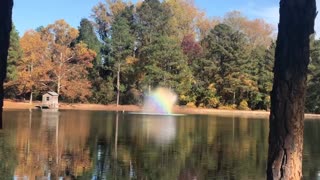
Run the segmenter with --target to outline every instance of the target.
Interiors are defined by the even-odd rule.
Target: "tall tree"
[[[3,84],[6,78],[7,65],[8,51],[10,39],[10,34],[12,26],[12,14],[13,0],[5,0],[1,2],[0,11],[0,114],[0,129],[2,129],[2,121],[3,101],[4,93]]]
[[[169,11],[171,10],[158,0],[147,0],[142,3],[141,7],[137,8],[137,20],[136,31],[140,47],[141,46],[145,46],[150,44],[154,42],[156,38],[157,37],[170,34],[170,31],[169,20],[172,15]]]
[[[187,57],[188,66],[190,67],[194,77],[194,81],[192,83],[192,87],[189,93],[181,98],[181,103],[192,103],[197,106],[217,107],[219,103],[218,97],[216,95],[216,89],[214,81],[213,83],[214,76],[217,71],[216,64],[212,61],[211,61],[204,57],[205,53],[199,41],[197,43],[195,35],[190,34],[185,36],[182,41],[181,45],[183,52]]]
[[[90,102],[95,103],[101,103],[105,101],[109,101],[109,99],[104,96],[111,93],[109,91],[105,91],[106,88],[103,87],[107,86],[108,87],[110,83],[109,84],[106,76],[105,78],[104,57],[103,44],[98,38],[93,23],[87,19],[82,19],[80,23],[79,32],[79,37],[77,38],[77,42],[81,42],[81,41],[88,45],[88,48],[94,50],[97,55],[93,62],[92,61],[93,67],[89,69],[88,70],[88,77],[92,85],[91,90],[92,95],[89,99]],[[113,86],[111,89],[112,89],[113,92]]]
[[[137,10],[137,15],[136,32],[138,44],[137,48],[138,58],[139,59],[136,65],[139,73],[137,76],[140,77],[139,82],[141,89],[146,90],[159,86],[163,86],[172,88],[180,94],[184,94],[189,90],[192,79],[192,75],[190,70],[187,65],[187,60],[182,51],[179,41],[175,38],[170,36],[169,20],[172,15],[168,7],[163,3],[157,0],[145,0]]]
[[[127,6],[129,5],[121,0],[107,0],[106,3],[100,3],[92,8],[92,13],[93,11],[92,17],[95,23],[95,27],[99,35],[100,40],[102,41],[101,56],[103,60],[102,66],[99,69],[99,76],[96,81],[94,85],[95,91],[92,98],[95,102],[106,103],[112,102],[114,99],[114,86],[113,82],[114,78],[114,68],[113,70],[114,63],[114,59],[112,58],[111,35],[112,31],[111,26],[113,22],[116,15],[124,10]]]
[[[257,82],[259,91],[252,103],[254,107],[252,108],[257,109],[263,109],[268,110],[270,107],[270,93],[272,89],[273,70],[274,64],[275,47],[275,43],[272,43],[270,47],[266,49],[260,46],[260,47],[255,48],[256,53],[256,57],[258,64],[257,63],[258,73],[258,77]]]
[[[196,27],[198,19],[202,14],[199,10],[195,5],[193,0],[168,0],[164,2],[168,5],[172,13],[172,16],[169,21],[171,31],[172,35],[176,37],[181,41],[185,35],[191,34],[195,35],[196,31]]]
[[[10,33],[10,46],[8,52],[8,58],[7,71],[7,75],[4,86],[4,90],[5,96],[6,98],[10,98],[15,97],[17,93],[16,86],[14,86],[14,81],[17,80],[18,76],[17,64],[21,61],[22,55],[22,50],[19,41],[20,38],[18,33],[14,25],[12,25],[12,29]]]
[[[280,18],[278,36],[275,57],[274,79],[271,97],[270,127],[269,138],[269,144],[267,170],[267,179],[302,179],[302,159],[303,141],[304,117],[305,93],[306,89],[307,71],[309,62],[310,48],[309,40],[310,35],[314,33],[314,23],[316,15],[316,0],[280,0]]]
[[[213,79],[214,79],[218,95],[222,97],[222,104],[237,104],[246,97],[247,93],[251,91],[255,87],[249,74],[246,70],[245,66],[250,65],[248,61],[249,53],[248,48],[248,44],[245,39],[244,35],[238,31],[234,31],[231,27],[225,24],[220,24],[215,27],[203,41],[202,43],[204,47],[207,59],[212,61],[212,65],[217,67],[216,71],[214,74]]]
[[[99,66],[102,64],[102,60],[100,54],[102,44],[101,43],[98,39],[93,27],[92,22],[85,18],[81,19],[79,30],[79,35],[77,39],[77,42],[83,41],[86,45],[87,43],[88,48],[96,52],[97,54],[97,55],[94,62],[93,60],[93,64],[97,66]]]
[[[242,12],[236,11],[231,11],[225,15],[224,20],[223,22],[231,27],[235,30],[239,31],[245,34],[253,46],[262,46],[267,47],[270,45],[272,38],[273,29],[272,25],[271,25],[267,23],[262,19],[258,19],[250,20],[241,13]]]
[[[50,71],[50,75],[53,83],[52,88],[56,89],[57,93],[70,100],[79,100],[83,101],[87,99],[89,95],[91,95],[90,89],[91,85],[88,79],[88,73],[87,68],[92,68],[92,62],[96,55],[96,53],[88,48],[86,44],[82,42],[75,44],[76,40],[78,36],[78,31],[63,20],[59,20],[52,24],[48,25],[42,32],[43,39],[47,39],[49,42],[50,55],[52,60],[52,70]]]
[[[127,7],[121,12],[117,13],[114,20],[112,25],[111,42],[112,56],[114,61],[114,65],[116,70],[117,78],[117,105],[119,104],[120,96],[120,79],[121,68],[126,69],[126,60],[129,58],[134,56],[134,42],[135,40],[132,27],[134,18],[133,15],[133,6],[129,7]]]
[[[17,64],[19,78],[15,81],[13,81],[13,84],[17,85],[20,95],[26,95],[26,94],[30,95],[30,103],[32,103],[33,95],[34,92],[39,92],[42,90],[51,90],[48,86],[49,79],[48,72],[52,66],[49,55],[48,47],[48,43],[41,38],[41,33],[31,30],[26,32],[20,40],[20,43],[23,50],[23,57],[21,61]]]
[[[19,60],[21,59],[22,55],[22,50],[20,46],[19,40],[20,38],[18,33],[14,25],[12,25],[12,29],[10,33],[10,45],[8,53],[8,58],[7,77],[7,82],[10,81],[15,80],[17,77],[17,70],[16,66]]]
[[[308,79],[308,84],[306,96],[306,110],[307,112],[316,113],[320,113],[320,91],[319,87],[320,83],[320,41],[312,39],[310,50],[310,55],[311,63],[310,61],[309,71],[310,73]]]

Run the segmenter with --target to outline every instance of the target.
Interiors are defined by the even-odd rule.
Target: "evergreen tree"
[[[97,53],[97,57],[95,58],[94,65],[98,66],[102,64],[102,60],[100,55],[101,47],[102,46],[100,41],[99,41],[95,32],[92,23],[87,19],[85,18],[81,20],[79,30],[79,35],[77,39],[78,42],[82,41],[83,42],[86,44],[87,44],[88,48],[96,52]]]
[[[138,73],[139,71],[138,77],[142,77],[139,80],[139,88],[145,91],[158,86],[162,86],[172,88],[181,96],[186,94],[191,87],[192,75],[187,63],[187,59],[183,53],[180,44],[177,39],[169,36],[171,31],[168,23],[171,16],[170,10],[162,3],[157,0],[147,0],[142,3],[141,7],[137,9],[137,13],[136,32],[138,43],[137,51],[139,60],[136,66]]]
[[[78,42],[83,42],[87,44],[89,49],[95,51],[97,55],[93,62],[93,68],[89,69],[89,80],[91,81],[92,87],[91,92],[92,90],[92,95],[89,100],[94,103],[103,103],[105,104],[113,100],[113,97],[108,96],[107,94],[113,94],[113,90],[112,81],[108,80],[108,74],[106,73],[106,69],[104,66],[105,64],[102,57],[103,57],[103,49],[105,49],[102,44],[99,40],[96,33],[95,33],[93,25],[88,19],[85,18],[81,20],[79,30],[79,36],[77,39]],[[111,88],[109,88],[109,87],[111,83]]]
[[[4,91],[6,99],[7,98],[14,98],[17,94],[17,90],[16,85],[14,82],[18,77],[18,73],[17,66],[22,57],[22,49],[19,42],[20,38],[18,33],[14,25],[12,25],[12,29],[10,33],[10,44],[8,52],[7,67],[7,74],[4,86]]]
[[[14,25],[12,25],[12,29],[10,33],[10,44],[8,52],[7,77],[6,82],[14,80],[18,79],[17,78],[17,70],[16,66],[18,61],[21,60],[22,54],[22,50],[20,46],[19,40],[20,38],[18,33]]]
[[[309,67],[309,74],[308,81],[307,86],[308,84],[306,95],[306,110],[307,112],[316,113],[320,113],[320,88],[319,90],[320,84],[320,40],[311,40],[310,47],[310,57],[311,59]]]
[[[216,66],[213,62],[209,60],[204,57],[205,53],[199,42],[198,43],[193,35],[188,35],[183,38],[181,45],[184,53],[187,57],[188,64],[191,69],[194,78],[191,89],[183,99],[185,104],[189,103],[189,105],[203,106],[210,107],[217,107],[219,104],[219,99],[216,95],[216,91],[215,86],[212,80],[213,80],[216,70]]]
[[[270,47],[268,49],[260,48],[260,52],[258,56],[258,84],[259,92],[254,100],[253,104],[255,105],[254,109],[266,109],[266,110],[270,108],[270,94],[272,87],[273,75],[273,71],[275,52],[275,43],[272,43]]]
[[[135,38],[133,32],[133,6],[127,6],[124,10],[120,12],[116,15],[112,24],[111,33],[111,47],[112,51],[111,53],[113,60],[113,70],[116,75],[117,85],[116,83],[117,89],[117,104],[119,104],[120,92],[126,91],[130,89],[130,86],[132,82],[128,81],[128,74],[130,73],[130,69],[132,69],[132,65],[126,62],[127,60],[134,56],[134,44]],[[120,87],[121,84],[121,89]]]
[[[241,32],[235,31],[227,25],[223,24],[220,24],[216,26],[202,42],[205,49],[206,57],[209,61],[210,60],[213,67],[217,67],[213,79],[217,90],[217,94],[221,97],[221,103],[226,104],[237,104],[246,97],[247,99],[248,92],[250,92],[253,86],[252,83],[252,79],[249,73],[244,69],[248,62],[249,55],[247,43],[245,37]]]
[[[147,0],[142,3],[141,7],[137,9],[137,18],[136,31],[140,46],[145,46],[150,44],[157,39],[155,38],[157,37],[170,34],[169,28],[170,28],[168,23],[171,16],[172,16],[169,9],[162,3],[158,0]]]

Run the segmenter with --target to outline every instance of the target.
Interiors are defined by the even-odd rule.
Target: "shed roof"
[[[55,92],[52,91],[48,92],[49,95],[54,96],[60,96]]]

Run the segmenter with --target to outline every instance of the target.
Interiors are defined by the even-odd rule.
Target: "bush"
[[[246,100],[242,100],[239,105],[238,108],[240,110],[250,110],[250,107],[249,109],[248,104]]]
[[[187,107],[192,108],[196,108],[196,106],[194,102],[190,102],[186,104]]]
[[[211,108],[215,108],[219,107],[219,105],[220,103],[218,98],[216,97],[212,97],[214,98],[210,98],[208,102],[207,106]]]
[[[227,105],[219,106],[218,110],[219,109],[224,110],[236,110],[237,109],[237,105],[233,104],[231,105]]]

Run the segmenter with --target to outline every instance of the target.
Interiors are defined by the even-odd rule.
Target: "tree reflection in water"
[[[15,169],[15,177],[27,177],[31,179],[41,178],[45,177],[55,179],[59,177],[68,177],[72,179],[82,175],[87,170],[91,169],[91,165],[89,149],[86,145],[86,140],[88,136],[88,120],[82,120],[87,117],[82,117],[60,120],[60,113],[56,112],[35,112],[33,117],[31,111],[29,120],[25,119],[21,119],[17,125],[16,142],[18,165]]]
[[[39,111],[6,111],[4,115],[4,128],[0,133],[0,179],[10,179],[14,176],[19,177],[28,177],[32,179],[51,176],[51,180],[60,177],[72,179],[216,179],[265,179],[265,165],[267,153],[268,120],[264,119],[231,116],[227,117],[196,115],[170,117],[137,115],[122,113],[117,114],[113,112],[67,111],[62,111],[58,113],[43,113]],[[320,149],[313,144],[319,141],[319,123],[315,121],[306,121],[304,165],[304,173],[307,179],[314,179],[317,175],[319,170],[317,161],[320,157]]]

